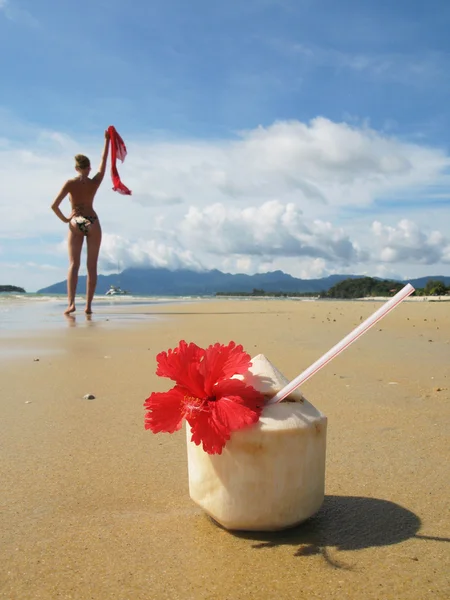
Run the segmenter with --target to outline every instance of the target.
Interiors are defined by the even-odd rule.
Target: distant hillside
[[[10,285],[0,285],[0,293],[3,292],[26,293],[25,289],[16,286]]]
[[[118,285],[132,294],[153,295],[213,295],[217,292],[250,292],[256,288],[268,291],[299,292],[319,292],[327,289],[338,282],[352,276],[346,275],[334,275],[320,279],[303,280],[295,278],[281,271],[277,271],[252,275],[224,273],[218,270],[199,272],[188,270],[171,271],[167,269],[148,268],[144,269],[129,268],[121,273],[107,276],[99,275],[96,293],[103,294],[113,285]],[[38,293],[66,293],[66,281],[62,281],[48,287],[38,290]],[[78,292],[84,294],[86,290],[86,276],[79,277]]]
[[[267,292],[311,292],[318,293],[329,290],[333,286],[346,279],[358,279],[363,276],[335,274],[324,278],[307,280],[296,278],[279,270],[271,272],[252,275],[224,273],[218,270],[199,272],[184,269],[175,271],[165,269],[147,268],[143,269],[131,268],[125,270],[121,273],[107,276],[99,275],[96,293],[103,294],[113,285],[118,285],[132,294],[143,295],[171,295],[175,296],[190,295],[213,295],[219,292],[251,292],[255,289],[261,289]],[[434,276],[411,280],[413,287],[424,287],[429,279],[438,280],[450,286],[450,277]],[[38,293],[66,293],[66,281],[62,281],[48,287],[38,290]],[[86,290],[86,276],[79,277],[78,293],[84,294]]]

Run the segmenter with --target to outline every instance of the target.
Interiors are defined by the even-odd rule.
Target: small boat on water
[[[125,295],[129,294],[129,292],[125,290],[123,290],[118,286],[111,285],[109,290],[105,293],[105,295],[110,296],[121,295]]]

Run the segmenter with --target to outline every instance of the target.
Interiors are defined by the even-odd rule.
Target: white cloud
[[[345,206],[368,206],[376,199],[398,195],[405,200],[430,186],[438,193],[440,184],[444,184],[444,172],[450,165],[450,159],[442,150],[401,142],[364,127],[359,128],[318,118],[307,124],[296,122],[280,122],[268,127],[241,133],[238,140],[213,142],[128,142],[129,155],[125,164],[119,167],[124,180],[133,190],[134,195],[128,199],[111,194],[107,180],[98,197],[107,204],[109,216],[115,219],[125,208],[130,226],[133,217],[145,215],[141,207],[166,209],[172,207],[178,215],[183,203],[199,207],[220,203],[258,204],[275,198],[286,204],[293,203],[309,217],[329,214]],[[48,206],[66,178],[73,175],[73,155],[80,150],[91,156],[95,167],[95,155],[99,156],[99,143],[88,140],[83,143],[54,132],[44,131],[19,145],[8,139],[8,146],[0,148],[0,171],[3,181],[9,186],[14,208],[7,230],[31,228],[37,216],[48,215]],[[47,218],[39,226],[56,231],[55,222]]]
[[[421,198],[442,196],[445,205],[450,157],[441,149],[403,142],[395,137],[383,135],[364,125],[351,125],[318,118],[308,123],[289,121],[242,132],[233,140],[191,141],[132,140],[121,130],[128,147],[128,158],[118,167],[123,180],[133,191],[131,198],[112,193],[108,174],[99,192],[96,205],[104,233],[100,269],[143,265],[195,268],[219,268],[224,270],[254,272],[271,269],[282,269],[295,275],[323,276],[331,272],[374,272],[384,264],[394,264],[399,273],[428,264],[444,265],[448,263],[448,245],[444,233],[450,229],[450,218],[436,206],[428,208]],[[0,111],[0,124],[6,133],[0,144],[0,178],[7,193],[0,196],[0,209],[7,218],[0,219],[0,235],[4,254],[17,251],[21,239],[26,249],[28,239],[39,238],[41,244],[65,236],[67,227],[53,215],[50,205],[65,180],[73,175],[73,155],[80,151],[90,156],[95,168],[102,146],[102,140],[74,139],[67,135],[17,123],[12,127],[10,118]],[[404,202],[406,212],[415,203],[414,221],[421,224],[418,231],[411,225],[394,227],[389,204],[393,200],[397,208]],[[379,225],[372,227],[374,217],[369,214],[377,205]],[[65,242],[55,255],[60,263],[66,252]],[[31,250],[28,258],[22,254],[20,261],[35,260]],[[66,199],[61,208],[68,215],[69,207]],[[20,131],[20,139],[12,137],[14,131]],[[358,220],[348,219],[354,213]]]
[[[330,223],[319,220],[315,220],[307,224],[303,220],[301,211],[292,203],[284,205],[277,201],[270,201],[258,206],[239,208],[227,207],[222,204],[217,204],[201,209],[191,207],[181,224],[180,229],[188,245],[212,254],[223,255],[272,256],[324,258],[337,263],[355,262],[361,258],[361,254],[342,229],[336,228]]]
[[[380,248],[380,261],[390,263],[412,263],[428,265],[441,262],[450,264],[450,239],[437,230],[429,232],[424,231],[415,223],[404,218],[395,227],[383,225],[378,221],[373,222],[372,229]]]
[[[102,250],[99,265],[104,271],[112,271],[123,270],[126,266],[165,268],[172,270],[183,268],[188,268],[192,270],[205,270],[200,262],[196,260],[191,251],[179,247],[175,247],[152,240],[147,240],[139,239],[131,242],[131,241],[118,235],[107,234],[103,236],[102,245]]]
[[[179,197],[175,196],[171,196],[165,193],[152,192],[150,193],[139,193],[133,195],[133,201],[145,207],[152,206],[172,206],[182,204],[183,200]]]

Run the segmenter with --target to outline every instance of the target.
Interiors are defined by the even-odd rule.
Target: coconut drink
[[[176,384],[168,393],[152,393],[144,405],[148,409],[145,426],[155,432],[173,432],[181,428],[183,420],[187,421],[187,434],[189,489],[191,498],[210,516],[227,529],[253,530],[274,530],[290,527],[308,518],[320,508],[324,495],[326,430],[327,419],[305,399],[299,391],[294,391],[282,402],[268,406],[269,400],[289,382],[262,354],[253,359],[239,346],[232,342],[227,345],[215,344],[205,349],[182,341],[177,348],[159,354],[157,374],[175,380]]]

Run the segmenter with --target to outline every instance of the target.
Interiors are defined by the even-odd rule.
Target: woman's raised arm
[[[98,173],[93,177],[93,180],[100,184],[104,177],[106,169],[106,165],[108,157],[109,151],[109,146],[110,136],[108,130],[105,130],[105,142],[101,160],[99,167]]]

